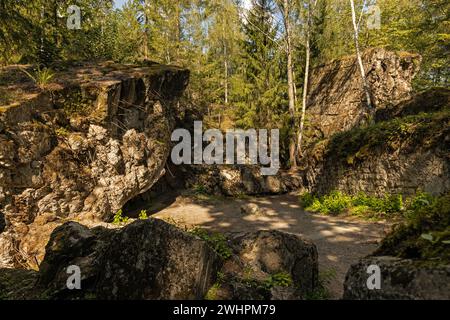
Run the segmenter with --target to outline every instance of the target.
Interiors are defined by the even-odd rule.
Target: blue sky
[[[115,6],[118,7],[122,7],[123,5],[127,0],[115,0]]]

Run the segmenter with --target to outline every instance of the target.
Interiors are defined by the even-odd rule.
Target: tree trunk
[[[223,21],[222,25],[222,34],[224,65],[224,106],[222,112],[224,118],[228,104],[229,100],[228,96],[229,96],[229,71],[228,50],[226,36],[225,24]],[[221,120],[219,120],[219,130],[221,127]],[[221,18],[225,21],[225,17]]]
[[[298,136],[298,142],[297,149],[299,157],[303,156],[302,155],[302,151],[303,135],[306,112],[307,98],[308,89],[309,83],[309,79],[310,57],[310,40],[309,29],[306,37],[306,58],[305,67],[304,84],[303,88],[302,107],[300,126]]]
[[[39,34],[40,32],[40,49],[39,47],[40,55],[40,59],[42,59],[44,54],[45,49],[44,47],[44,43],[45,31],[44,33],[45,28],[41,28]],[[40,20],[41,25],[45,24],[44,23],[45,13],[45,7],[42,5],[41,7]],[[41,62],[43,61],[39,61],[39,64],[43,63]]]
[[[176,1],[175,8],[175,20],[176,18],[175,24],[176,22],[175,31],[175,40],[174,38],[175,44],[175,59],[173,59],[179,63],[180,63],[180,55],[181,57],[180,50],[180,44],[182,32],[181,27],[181,5],[182,5],[180,1]]]
[[[363,83],[364,90],[366,97],[368,113],[367,116],[370,116],[373,107],[372,104],[370,94],[370,90],[368,85],[366,76],[362,59],[360,51],[359,42],[359,27],[356,18],[356,13],[355,9],[354,0],[350,0],[350,2],[352,13],[352,18],[354,30],[354,39],[357,57],[358,62],[361,75]]]
[[[312,15],[317,3],[317,0],[315,0],[311,8],[311,1],[308,1],[308,13],[307,22],[306,29],[307,27],[306,34],[305,45],[306,51],[305,70],[303,90],[302,105],[302,109],[300,125],[298,136],[297,145],[297,150],[299,158],[302,156],[302,147],[304,132],[304,126],[306,114],[307,97],[309,86],[310,57],[311,53],[310,47],[311,29],[311,19]]]
[[[225,91],[224,95],[224,99],[225,105],[228,105],[228,97],[229,95],[228,90],[229,92],[228,85],[228,76],[229,78],[228,71],[228,61],[226,57],[224,64],[225,74],[225,78],[224,91]]]
[[[289,109],[291,120],[293,130],[294,128],[294,132],[291,136],[289,150],[290,163],[292,169],[297,167],[296,154],[295,122],[296,114],[295,99],[295,95],[293,73],[292,50],[292,46],[290,30],[289,11],[289,0],[283,0],[283,13],[284,17],[285,33],[287,48],[287,65],[288,87]]]
[[[144,51],[144,57],[147,61],[149,58],[149,47],[148,43],[149,35],[149,7],[149,0],[145,0],[144,3],[144,37],[143,41]]]
[[[55,47],[59,48],[58,29],[58,4],[56,0],[54,3],[53,14],[54,26],[53,35]]]

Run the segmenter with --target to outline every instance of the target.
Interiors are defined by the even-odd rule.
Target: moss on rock
[[[399,226],[383,241],[381,247],[373,254],[377,256],[382,256],[386,255],[409,259],[426,261],[430,263],[445,264],[450,264],[450,193],[448,193],[427,206],[419,209],[411,215],[407,223]]]

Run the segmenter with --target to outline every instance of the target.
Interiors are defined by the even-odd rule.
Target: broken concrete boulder
[[[450,90],[443,88],[434,88],[420,93],[414,92],[412,80],[419,70],[421,58],[418,54],[393,52],[378,47],[364,51],[363,58],[374,109],[368,113],[361,77],[358,72],[357,60],[354,55],[338,59],[314,69],[311,76],[311,84],[308,100],[308,111],[310,115],[310,125],[305,133],[304,153],[299,165],[303,178],[303,188],[313,194],[324,195],[337,190],[351,195],[361,192],[382,197],[388,194],[401,194],[405,196],[414,196],[418,190],[437,196],[450,191],[450,164],[448,156],[450,137],[448,122],[450,117],[449,106]],[[375,121],[367,123],[367,114]]]
[[[385,256],[364,258],[359,263],[352,265],[347,274],[344,286],[344,299],[351,300],[450,300],[450,265],[437,265],[431,261],[424,262]],[[375,277],[379,276],[379,287],[376,287]],[[370,266],[375,266],[369,274],[368,271]],[[375,273],[379,270],[379,274]]]
[[[278,231],[261,231],[234,235],[229,242],[234,254],[230,260],[226,261],[221,271],[225,279],[217,285],[215,294],[217,299],[232,300],[297,300],[304,299],[318,288],[318,254],[316,246],[312,243],[298,236]]]
[[[155,64],[149,67],[101,63],[97,64],[79,64],[57,74],[51,91],[40,91],[15,104],[0,108],[0,201],[1,212],[0,227],[9,235],[0,238],[0,247],[14,246],[14,252],[0,252],[0,267],[35,267],[36,261],[40,262],[43,255],[43,246],[37,246],[32,237],[27,236],[29,229],[48,236],[47,230],[38,231],[39,224],[34,222],[41,216],[50,213],[59,221],[54,227],[68,220],[76,220],[86,213],[94,214],[95,219],[107,221],[131,199],[149,190],[164,173],[171,146],[170,136],[182,111],[178,101],[187,85],[189,78],[189,70]],[[44,237],[45,244],[49,237]]]
[[[0,280],[7,279],[4,283],[0,283],[0,297],[20,299],[59,299],[68,300],[79,299],[124,300],[169,299],[194,299],[257,300],[265,299],[280,300],[302,299],[315,290],[318,282],[318,269],[317,250],[315,245],[297,236],[276,231],[260,231],[243,234],[230,235],[227,241],[220,245],[228,247],[231,253],[230,258],[219,254],[216,246],[161,220],[148,219],[134,222],[122,228],[109,229],[104,227],[89,228],[75,222],[65,223],[54,230],[46,247],[46,254],[38,272],[21,270],[0,269]],[[80,290],[70,290],[67,283],[76,284],[70,280],[77,271],[80,278]],[[23,289],[17,287],[16,282],[22,285]]]
[[[271,176],[265,176],[261,175],[261,167],[256,165],[191,165],[184,168],[187,188],[195,188],[199,186],[208,193],[219,194],[229,196],[256,195],[271,195],[282,194],[297,190],[302,187],[303,183],[302,176],[294,172],[289,172],[281,170],[275,175]]]
[[[59,299],[89,298],[102,299],[138,299],[202,299],[213,282],[220,265],[220,258],[205,242],[160,220],[150,219],[135,222],[121,229],[112,230],[103,228],[89,229],[79,224],[72,222],[62,225],[54,231],[46,248],[46,254],[40,269],[40,287],[48,288],[45,292],[49,297]],[[68,290],[66,284],[68,277],[67,268],[72,265],[78,266],[81,272],[82,282],[82,290]]]
[[[257,204],[253,203],[249,203],[241,206],[241,214],[246,215],[263,215],[264,213],[264,212]]]
[[[365,95],[356,57],[351,55],[320,66],[312,70],[310,88],[308,92],[308,108],[310,116],[310,124],[309,141],[314,142],[331,136],[336,133],[348,130],[358,126],[364,122],[367,111]],[[407,53],[397,53],[381,48],[373,48],[364,52],[362,57],[373,105],[375,110],[396,105],[403,101],[410,99],[413,93],[412,80],[419,70],[421,59],[420,55]]]

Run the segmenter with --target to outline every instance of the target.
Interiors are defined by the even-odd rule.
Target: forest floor
[[[327,279],[327,287],[331,299],[341,299],[343,292],[343,285],[346,273],[352,263],[356,263],[359,259],[368,255],[376,249],[380,240],[385,237],[392,227],[390,223],[383,221],[372,222],[353,217],[327,216],[306,212],[300,207],[297,195],[292,194],[288,195],[237,199],[207,197],[203,199],[193,196],[177,196],[161,198],[152,203],[149,213],[158,212],[153,217],[162,219],[180,226],[191,227],[195,226],[216,232],[227,233],[244,232],[273,229],[295,234],[311,240],[316,244],[319,254],[319,265],[321,276]],[[256,203],[264,213],[257,215],[243,215],[240,209],[242,205],[248,203]]]

